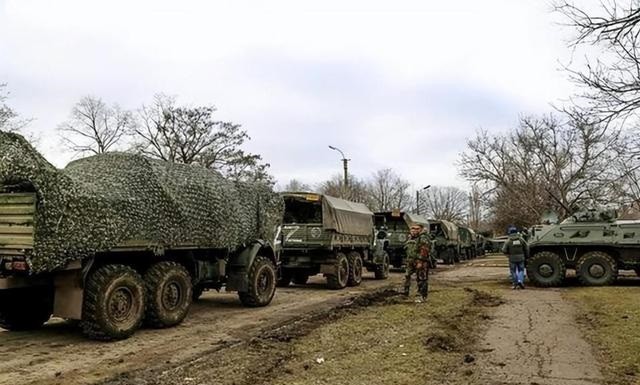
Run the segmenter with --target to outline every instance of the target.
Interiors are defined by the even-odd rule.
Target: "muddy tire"
[[[276,286],[279,287],[289,287],[293,278],[293,272],[289,270],[281,269],[280,275],[277,280]]]
[[[178,263],[166,261],[155,264],[145,273],[144,277],[146,292],[146,304],[145,323],[150,326],[157,328],[164,328],[174,326],[182,322],[188,313],[193,297],[191,278],[186,269]]]
[[[336,290],[344,289],[348,285],[349,271],[349,263],[347,258],[344,253],[336,253],[336,260],[335,264],[336,274],[327,274],[327,285],[329,289]]]
[[[100,340],[118,340],[128,338],[139,328],[143,320],[145,312],[145,286],[142,278],[134,269],[125,265],[113,264],[101,267],[91,274],[86,283],[85,288],[83,308],[83,318],[81,322],[82,332],[90,338]]]
[[[390,265],[389,259],[389,255],[385,252],[384,251],[383,259],[383,263],[381,264],[376,265],[374,269],[374,275],[375,279],[380,280],[387,279],[389,275]]]
[[[618,274],[618,268],[614,259],[607,253],[600,251],[593,251],[585,254],[581,257],[579,259],[576,266],[576,274],[580,282],[586,286],[600,286],[609,285],[614,282]]]
[[[309,278],[309,274],[305,272],[298,272],[293,275],[293,283],[297,285],[303,285],[307,284]]]
[[[5,290],[0,297],[0,328],[13,331],[21,331],[38,329],[49,320],[53,310],[53,289],[48,287],[35,287],[31,288],[25,288]]]
[[[363,261],[362,257],[360,253],[355,251],[348,254],[348,259],[349,263],[348,286],[358,286],[362,283],[363,265]]]
[[[239,298],[243,306],[252,307],[260,307],[268,305],[271,301],[275,293],[277,281],[277,276],[276,269],[272,261],[263,256],[256,256],[248,271],[248,277],[249,287],[247,292],[238,292]]]
[[[546,287],[560,286],[564,281],[566,274],[566,267],[562,259],[558,254],[548,251],[543,251],[535,254],[526,262],[526,269],[528,278],[535,286]]]

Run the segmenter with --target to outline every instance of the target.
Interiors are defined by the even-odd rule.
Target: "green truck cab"
[[[434,240],[434,247],[437,257],[442,260],[444,264],[453,264],[460,261],[460,244],[458,226],[451,222],[444,220],[439,220],[429,219],[430,231]]]
[[[349,201],[326,195],[309,192],[286,192],[282,194],[285,205],[284,222],[282,227],[280,265],[281,272],[278,286],[288,286],[292,281],[296,284],[305,284],[310,276],[320,274],[325,275],[329,289],[341,289],[347,286],[356,286],[361,283],[363,268],[374,272],[376,279],[386,279],[389,271],[389,257],[381,247],[381,243],[374,232],[373,214],[364,204]]]
[[[458,225],[458,230],[460,242],[460,258],[463,260],[469,260],[474,258],[477,256],[476,239],[476,234],[474,230],[469,227],[465,226]]]
[[[375,212],[375,226],[378,231],[384,231],[386,234],[384,247],[388,254],[390,259],[391,265],[396,268],[401,268],[405,263],[406,255],[405,244],[409,235],[409,227],[411,223],[418,223],[423,225],[428,232],[429,226],[429,221],[425,218],[417,214],[397,210],[395,211]],[[435,268],[436,262],[434,257],[431,262],[431,267]]]

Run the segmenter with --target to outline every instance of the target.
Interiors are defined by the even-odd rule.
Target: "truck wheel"
[[[559,255],[553,252],[547,251],[543,251],[535,254],[526,262],[527,275],[534,285],[542,287],[560,286],[564,280],[566,273],[566,268],[564,263]]]
[[[348,286],[356,286],[360,285],[362,281],[363,265],[363,261],[362,257],[359,252],[354,251],[348,254],[350,255],[348,257],[349,265]]]
[[[182,322],[189,310],[192,300],[193,293],[190,275],[182,265],[174,262],[165,261],[155,264],[145,273],[144,278],[146,290],[146,307],[145,322],[149,325],[158,328],[162,328],[174,326]]]
[[[387,279],[389,275],[389,272],[390,266],[388,253],[384,252],[383,259],[383,263],[375,266],[374,274],[376,279],[378,280]]]
[[[248,272],[249,290],[246,292],[239,292],[239,297],[242,304],[249,307],[259,307],[268,305],[271,301],[275,293],[277,276],[274,264],[267,258],[263,256],[257,256],[250,267]]]
[[[292,282],[293,275],[292,271],[281,268],[281,273],[277,281],[277,287],[286,287],[290,286],[291,280]]]
[[[13,331],[18,331],[31,330],[39,328],[50,319],[53,309],[53,290],[48,287],[34,287],[32,288],[25,288],[6,290],[0,298],[0,328]]]
[[[349,263],[347,258],[344,253],[337,253],[336,256],[335,269],[336,267],[336,274],[327,274],[327,284],[329,289],[336,290],[342,289],[346,287],[348,283],[349,269]]]
[[[578,261],[576,267],[576,274],[581,283],[586,286],[598,286],[609,285],[617,278],[618,272],[617,264],[613,258],[605,252],[599,251],[594,251],[584,254]]]
[[[81,326],[84,334],[93,339],[104,340],[115,340],[129,338],[140,326],[144,317],[145,307],[145,290],[143,278],[134,269],[125,265],[114,264],[100,267],[87,280],[85,288],[83,308],[83,318],[81,322]]]
[[[309,274],[305,272],[298,272],[293,275],[293,282],[298,285],[305,285],[307,282],[309,278]]]

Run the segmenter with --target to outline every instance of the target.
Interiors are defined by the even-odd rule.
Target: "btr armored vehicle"
[[[454,223],[444,220],[434,220],[429,220],[431,234],[434,238],[434,246],[437,258],[441,259],[446,264],[453,264],[460,261],[459,252],[459,237],[458,228]]]
[[[640,273],[640,220],[615,220],[616,216],[615,212],[590,210],[573,215],[556,225],[535,225],[531,232],[530,252],[526,262],[528,278],[537,286],[560,286],[565,279],[567,269],[574,269],[580,282],[585,285],[595,286],[611,284],[617,277],[619,270],[633,270]]]
[[[374,272],[376,279],[386,279],[389,271],[389,257],[377,243],[381,241],[376,238],[373,220],[374,214],[363,204],[321,194],[305,192],[287,192],[282,194],[285,204],[284,223],[282,229],[281,243],[282,247],[279,286],[288,286],[292,280],[296,284],[305,284],[310,276],[322,273],[326,278],[329,289],[341,289],[347,286],[357,286],[362,282],[363,267]]]
[[[386,231],[386,236],[385,249],[389,255],[392,267],[399,268],[404,265],[406,256],[405,245],[409,232],[409,227],[411,223],[418,223],[423,225],[428,231],[429,227],[429,221],[420,215],[398,211],[389,211],[385,212],[379,212],[375,213],[375,224],[377,231]],[[431,267],[435,268],[435,255],[431,263]]]

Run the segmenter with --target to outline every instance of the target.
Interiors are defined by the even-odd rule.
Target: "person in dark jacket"
[[[509,227],[509,237],[502,248],[502,252],[508,256],[510,268],[511,277],[513,285],[512,289],[524,289],[525,260],[528,255],[528,245],[524,238],[518,233],[516,227]]]

